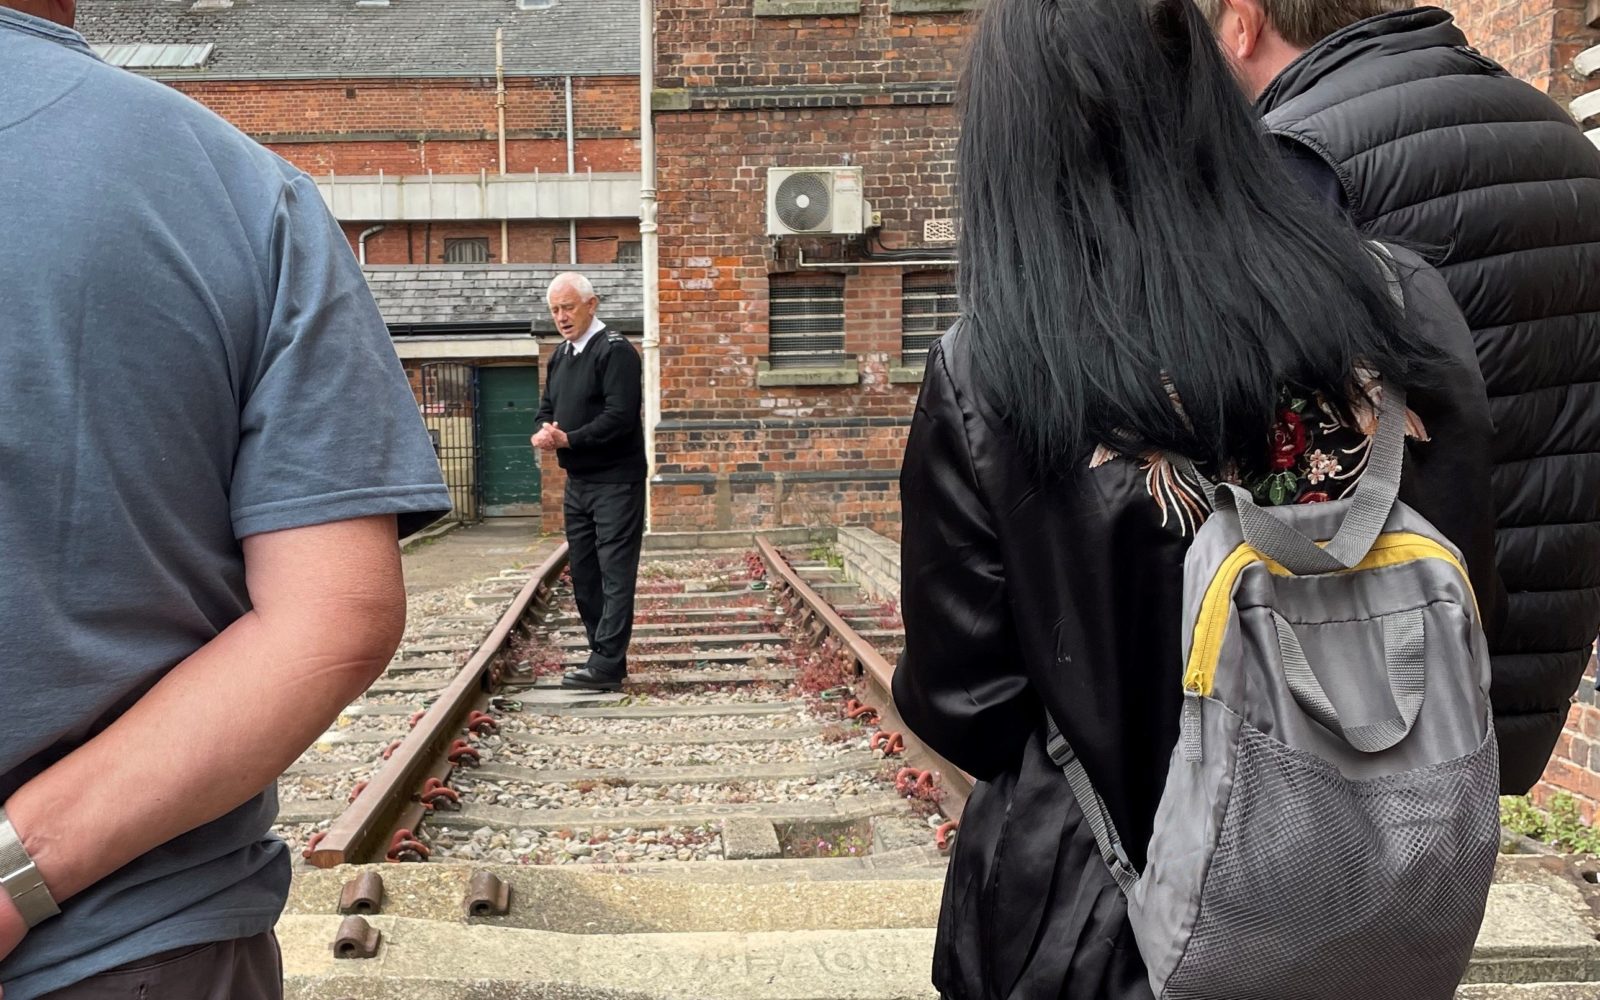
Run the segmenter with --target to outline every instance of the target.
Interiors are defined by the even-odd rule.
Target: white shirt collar
[[[573,355],[581,354],[590,341],[605,327],[604,323],[597,315],[592,321],[585,333],[574,342],[570,342],[570,350]]]

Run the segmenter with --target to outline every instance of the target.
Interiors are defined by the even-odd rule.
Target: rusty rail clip
[[[362,916],[352,915],[346,917],[341,923],[333,945],[333,952],[336,959],[362,959],[376,957],[381,939],[381,931],[371,926]]]
[[[339,910],[341,914],[371,915],[380,912],[384,897],[384,886],[381,876],[374,872],[365,872],[346,882],[341,892]]]
[[[469,917],[505,916],[509,911],[511,886],[492,873],[485,871],[475,871],[471,878],[466,899],[466,910]]]

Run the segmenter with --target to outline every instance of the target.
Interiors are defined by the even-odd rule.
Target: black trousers
[[[583,621],[591,651],[587,665],[606,675],[618,675],[626,673],[626,653],[631,640],[636,582],[644,527],[646,482],[618,483],[588,482],[568,476],[564,497],[565,532],[569,545],[569,562],[579,615]]]

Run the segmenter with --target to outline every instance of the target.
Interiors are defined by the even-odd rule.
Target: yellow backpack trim
[[[1184,680],[1185,690],[1204,696],[1211,695],[1234,590],[1241,575],[1251,565],[1263,562],[1273,575],[1288,577],[1295,575],[1278,563],[1266,557],[1246,543],[1242,543],[1222,561],[1206,591],[1197,618]],[[1465,567],[1446,547],[1433,539],[1410,532],[1396,532],[1380,535],[1362,563],[1342,573],[1367,571],[1428,559],[1439,559],[1448,563],[1459,572],[1470,594],[1472,586]]]

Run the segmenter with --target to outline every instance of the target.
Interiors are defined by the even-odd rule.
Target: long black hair
[[[1130,443],[1214,461],[1264,456],[1280,388],[1289,382],[1349,412],[1358,366],[1408,387],[1426,380],[1441,354],[1411,331],[1388,291],[1388,275],[1354,228],[1303,193],[1273,151],[1193,0],[991,0],[975,34],[962,83],[962,132],[958,155],[962,226],[959,285],[978,389],[1002,414],[1024,453],[1045,473],[1067,474],[1095,444]]]

